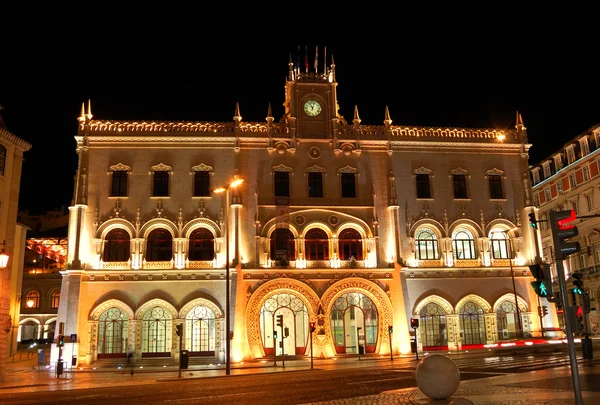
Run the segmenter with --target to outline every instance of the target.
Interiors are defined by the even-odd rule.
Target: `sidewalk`
[[[498,405],[534,405],[551,404],[562,405],[575,404],[570,366],[555,368],[524,373],[503,375],[479,379],[461,381],[459,388],[450,399],[434,401],[427,397],[417,387],[388,391],[375,395],[333,401],[315,402],[310,405],[401,405],[450,404],[460,398],[468,399],[475,404]],[[135,369],[134,376],[130,375],[131,369],[118,370],[113,368],[100,369],[86,368],[65,372],[60,378],[56,378],[54,372],[47,369],[35,370],[37,358],[7,364],[6,378],[0,384],[0,393],[5,392],[62,390],[127,385],[134,379],[136,384],[153,384],[172,381],[178,379],[178,367],[169,366],[161,368]],[[578,363],[579,381],[584,405],[600,405],[600,364],[591,366]],[[259,373],[284,372],[310,369],[310,361],[303,360],[286,361],[286,368],[274,367],[272,362],[251,362],[243,364],[233,364],[231,368],[231,376]],[[225,376],[224,366],[197,366],[181,371],[181,378],[190,379]],[[315,368],[326,369],[357,367],[361,365],[355,358],[333,360],[315,360],[314,364]],[[380,358],[371,358],[364,361],[378,361]]]

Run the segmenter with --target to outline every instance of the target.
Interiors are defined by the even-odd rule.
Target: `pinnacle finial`
[[[236,102],[236,105],[233,119],[240,122],[242,118],[240,113],[239,102]]]
[[[385,108],[384,124],[391,124],[392,122],[391,117],[390,119],[389,109],[387,105]]]

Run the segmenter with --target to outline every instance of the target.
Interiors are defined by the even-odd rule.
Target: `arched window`
[[[331,329],[335,347],[337,353],[356,353],[361,354],[361,346],[365,353],[374,353],[377,345],[379,319],[376,305],[370,298],[359,292],[350,292],[342,295],[335,300],[330,315]]]
[[[352,257],[357,260],[363,260],[362,240],[361,236],[357,230],[351,229],[346,229],[339,233],[338,242],[338,250],[339,256],[341,260],[351,260]]]
[[[25,308],[30,309],[36,309],[40,307],[40,300],[41,296],[39,292],[36,290],[32,290],[27,293],[24,301],[25,307]]]
[[[425,260],[438,259],[439,257],[437,236],[434,231],[429,228],[421,228],[416,232],[415,237],[415,254],[417,259],[421,260]]]
[[[208,261],[213,260],[215,256],[214,249],[214,235],[207,228],[201,228],[194,230],[190,236],[188,252],[189,260],[198,261]]]
[[[472,301],[469,301],[459,308],[459,317],[462,336],[462,345],[477,344],[485,344],[485,333],[484,310],[476,303]]]
[[[314,228],[308,231],[305,238],[305,251],[307,260],[329,260],[329,240],[327,234],[323,230]]]
[[[490,233],[491,246],[492,254],[493,258],[498,259],[508,259],[509,257],[508,236],[504,230],[500,229],[493,229]]]
[[[439,305],[433,302],[430,302],[420,310],[420,325],[419,329],[421,341],[424,347],[447,346],[446,314],[446,311]]]
[[[289,229],[285,228],[278,228],[271,234],[270,243],[270,260],[278,260],[287,258],[289,260],[296,260],[295,251],[295,241],[293,233]]]
[[[128,322],[129,318],[127,313],[116,307],[111,307],[100,315],[98,322],[98,358],[125,357],[127,348],[124,344],[128,335]]]
[[[129,260],[130,256],[130,238],[128,233],[122,229],[113,229],[106,235],[103,256],[103,262],[125,262]]]
[[[473,235],[468,229],[464,228],[457,228],[453,233],[452,237],[453,241],[454,251],[454,259],[475,259],[476,257],[475,247]]]
[[[154,229],[148,236],[146,247],[145,257],[146,261],[170,261],[172,258],[172,237],[170,233],[163,229]]]
[[[142,318],[142,357],[168,357],[171,353],[171,339],[172,317],[170,312],[159,306],[155,306],[145,312]]]
[[[58,309],[60,300],[60,290],[56,290],[52,292],[51,297],[51,308],[54,309]]]

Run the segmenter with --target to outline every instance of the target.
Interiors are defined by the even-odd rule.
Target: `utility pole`
[[[576,353],[573,333],[571,325],[575,320],[570,319],[573,315],[571,311],[567,311],[568,303],[567,290],[563,265],[563,259],[569,255],[580,250],[579,242],[569,242],[566,240],[572,237],[578,235],[577,227],[568,224],[576,218],[575,211],[550,211],[550,220],[556,260],[556,266],[563,307],[564,308],[565,324],[573,385],[576,405],[583,405],[579,379]]]

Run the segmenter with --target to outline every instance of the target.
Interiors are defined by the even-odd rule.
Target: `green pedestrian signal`
[[[538,281],[534,281],[530,283],[532,286],[536,294],[541,297],[548,297],[549,293],[547,285],[545,281],[544,280],[540,280]]]

